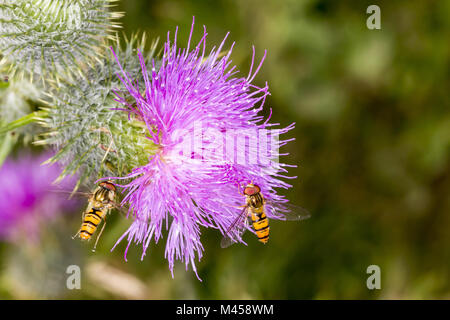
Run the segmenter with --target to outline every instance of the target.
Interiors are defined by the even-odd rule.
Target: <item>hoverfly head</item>
[[[260,192],[260,190],[259,186],[253,184],[249,184],[245,187],[244,191],[244,195],[249,196],[255,195],[256,194]]]

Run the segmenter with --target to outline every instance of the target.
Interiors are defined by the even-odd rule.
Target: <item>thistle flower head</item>
[[[3,0],[0,4],[0,50],[7,59],[12,63],[11,77],[18,71],[22,74],[26,73],[33,77],[42,80],[46,77],[56,74],[64,74],[78,69],[78,64],[83,64],[91,62],[100,54],[104,40],[117,25],[112,21],[122,15],[110,11],[109,8],[114,0]]]
[[[0,238],[9,241],[19,241],[24,238],[32,243],[37,241],[44,226],[56,218],[69,207],[74,203],[69,201],[60,195],[51,191],[56,188],[51,184],[59,174],[59,169],[55,166],[41,166],[41,164],[48,156],[48,154],[37,156],[22,154],[17,160],[7,159],[4,164],[0,167]]]
[[[239,186],[252,182],[259,185],[267,199],[283,202],[284,198],[276,194],[275,187],[289,188],[289,185],[279,179],[286,170],[283,164],[278,163],[278,148],[286,142],[276,139],[279,135],[290,130],[293,126],[282,129],[270,129],[272,125],[260,115],[268,90],[268,86],[258,87],[252,83],[264,60],[254,69],[255,51],[248,76],[239,76],[236,68],[231,66],[230,56],[233,47],[223,54],[222,50],[226,39],[217,47],[206,53],[206,29],[198,45],[190,50],[193,24],[186,49],[178,49],[176,39],[172,43],[168,34],[160,67],[153,62],[150,67],[139,53],[145,89],[141,90],[141,83],[135,80],[125,67],[121,66],[119,77],[126,88],[125,92],[118,90],[118,100],[131,119],[145,124],[147,138],[157,146],[156,152],[149,154],[147,163],[137,166],[125,178],[133,180],[123,185],[127,194],[122,203],[128,202],[135,219],[130,227],[118,242],[127,237],[129,245],[133,242],[142,244],[144,256],[153,238],[156,242],[162,237],[163,225],[168,231],[165,256],[168,260],[172,276],[175,258],[184,262],[187,269],[190,263],[196,275],[195,259],[200,259],[204,253],[200,239],[201,227],[219,228],[223,233],[242,210],[239,206],[245,204],[245,198],[239,192]]]

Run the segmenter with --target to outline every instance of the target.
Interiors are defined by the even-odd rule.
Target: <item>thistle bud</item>
[[[110,35],[113,28],[117,27],[113,20],[121,16],[121,14],[109,11],[111,4],[114,0],[2,0],[0,4],[0,51],[11,63],[10,75],[14,77],[15,73],[26,74],[31,78],[43,80],[50,76],[69,73],[79,70],[80,65],[89,64],[99,57],[104,46],[104,39]]]
[[[65,168],[60,177],[77,173],[80,178],[79,185],[83,182],[92,182],[105,175],[120,175],[130,171],[133,167],[146,162],[148,153],[152,153],[153,143],[144,137],[146,128],[135,121],[130,121],[125,113],[119,110],[121,104],[115,100],[116,96],[114,92],[121,91],[123,86],[115,74],[119,72],[119,67],[115,61],[110,50],[108,55],[84,73],[75,77],[73,81],[65,80],[53,83],[53,88],[48,96],[48,106],[44,108],[47,114],[40,123],[47,129],[38,143],[50,145],[56,149],[57,153],[48,162],[58,162]],[[126,39],[123,48],[118,41],[114,47],[122,61],[126,61],[127,69],[130,75],[137,79],[142,78],[139,59],[136,54],[137,47],[144,51],[145,41],[145,35],[140,41],[136,35]],[[150,62],[154,49],[149,49],[145,60]]]

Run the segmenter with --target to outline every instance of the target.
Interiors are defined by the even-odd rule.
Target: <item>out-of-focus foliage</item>
[[[297,124],[291,135],[297,140],[284,148],[290,155],[290,163],[297,164],[295,187],[288,197],[311,211],[312,217],[304,222],[272,222],[270,242],[264,246],[248,233],[248,247],[236,245],[224,250],[219,247],[220,234],[213,230],[203,231],[202,238],[207,253],[197,267],[203,282],[198,282],[193,274],[185,272],[182,264],[175,265],[175,278],[171,279],[166,263],[161,257],[164,253],[164,245],[153,245],[142,262],[139,248],[130,248],[126,264],[121,256],[125,245],[121,243],[111,254],[109,250],[130,223],[115,212],[110,218],[96,253],[90,253],[91,244],[82,247],[85,257],[68,259],[67,263],[82,265],[82,289],[58,293],[58,297],[81,298],[238,299],[367,298],[450,298],[450,196],[450,154],[449,69],[450,3],[445,1],[378,1],[381,11],[381,30],[368,30],[366,25],[368,1],[297,0],[237,1],[228,0],[206,1],[129,0],[119,2],[119,10],[126,12],[122,21],[125,32],[130,36],[137,28],[146,32],[150,38],[165,38],[167,31],[179,26],[179,43],[186,43],[192,17],[196,16],[196,22],[207,26],[209,43],[218,43],[228,30],[236,43],[232,58],[246,76],[253,43],[260,55],[268,48],[268,57],[254,82],[261,84],[268,80],[271,94],[265,105],[273,108],[273,120],[285,125],[294,120]],[[366,268],[373,264],[380,265],[382,290],[369,291],[366,286]],[[0,297],[15,298],[25,296],[10,290],[8,268],[1,264]],[[7,261],[17,251],[5,244],[0,244],[1,261]],[[60,229],[75,231],[80,222],[77,216]],[[78,241],[72,241],[75,249],[80,250]],[[202,30],[196,27],[197,40]],[[58,272],[66,272],[63,265]]]

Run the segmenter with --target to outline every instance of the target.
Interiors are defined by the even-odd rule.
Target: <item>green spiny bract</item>
[[[148,161],[148,156],[154,153],[158,147],[145,138],[147,128],[139,121],[129,121],[125,112],[113,109],[120,107],[113,90],[123,91],[123,86],[116,75],[120,70],[110,50],[110,54],[72,81],[67,80],[54,83],[54,87],[48,94],[49,105],[44,109],[48,114],[39,121],[48,130],[38,143],[52,145],[58,153],[48,162],[58,162],[65,167],[60,178],[77,173],[80,179],[77,188],[82,182],[91,183],[101,177],[129,173],[133,167]],[[127,70],[132,78],[136,79],[140,83],[144,83],[140,63],[135,49],[145,52],[145,39],[138,41],[135,35],[129,40],[126,39],[124,49],[116,42],[114,50],[119,56],[121,61],[125,61]],[[153,56],[155,45],[147,51],[144,61],[149,64]]]
[[[40,88],[36,87],[33,83],[25,79],[10,78],[2,68],[0,68],[0,127],[32,113],[37,109],[40,104],[39,101],[42,95]],[[40,128],[37,125],[33,124],[15,129],[13,134],[19,134],[26,144],[31,141]]]
[[[14,77],[16,73],[43,81],[48,77],[54,77],[58,75],[73,73],[86,64],[90,64],[104,52],[105,39],[110,36],[112,28],[117,27],[113,20],[122,15],[110,11],[111,3],[117,0],[0,0],[0,50],[11,63],[10,77]]]

